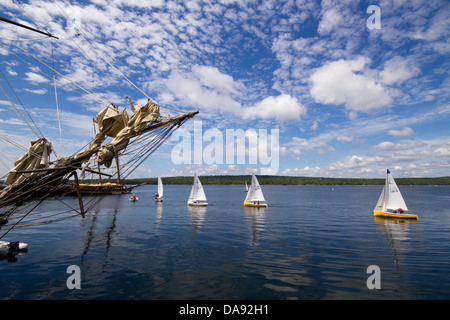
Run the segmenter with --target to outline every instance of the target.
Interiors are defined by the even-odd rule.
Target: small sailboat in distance
[[[245,184],[245,189],[242,191],[247,192],[248,192],[248,186],[246,181]]]
[[[158,177],[158,191],[155,195],[155,201],[158,202],[162,202],[163,200],[163,186],[162,181],[160,177]]]
[[[385,185],[381,193],[377,203],[374,209],[374,216],[377,217],[397,218],[406,219],[418,219],[418,216],[407,213],[408,209],[405,202],[395,181],[390,173],[389,169],[387,169],[386,180]]]
[[[187,204],[193,206],[206,206],[208,205],[207,201],[206,196],[201,183],[199,179],[195,173],[194,178],[194,180],[190,195],[188,199]]]
[[[255,175],[253,173],[252,178],[252,182],[250,187],[247,193],[247,195],[244,201],[244,206],[247,207],[267,207],[267,203],[266,202],[260,185]]]

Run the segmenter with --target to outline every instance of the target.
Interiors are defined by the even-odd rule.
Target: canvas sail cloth
[[[390,210],[396,210],[400,208],[405,211],[409,210],[408,209],[399,189],[396,183],[389,170],[387,170],[387,174],[386,181],[385,185],[381,193],[375,208],[375,210],[383,212]]]
[[[158,195],[160,199],[163,199],[163,186],[162,181],[160,177],[158,177]]]
[[[207,201],[206,196],[201,183],[199,179],[195,173],[194,180],[194,182],[188,200],[188,204],[194,204],[194,202],[199,202],[205,204],[206,204]]]
[[[7,185],[18,184],[25,180],[31,173],[17,173],[18,171],[22,171],[43,169],[48,167],[49,162],[49,158],[52,150],[52,146],[50,142],[43,138],[41,138],[30,142],[28,152],[24,154],[21,158],[17,160],[14,164],[15,167],[10,171],[7,178],[4,183]]]
[[[96,122],[98,126],[98,131],[90,144],[89,149],[93,149],[101,145],[107,136],[114,138],[127,124],[129,120],[129,117],[125,109],[120,113],[118,108],[114,104],[110,104],[98,113],[94,122]]]
[[[243,203],[249,203],[253,201],[257,202],[257,201],[261,202],[265,202],[265,199],[262,190],[258,181],[255,175],[253,173],[252,178],[252,182],[245,199]]]
[[[97,116],[97,120],[100,132],[94,139],[89,147],[90,150],[99,146],[104,139],[108,136],[113,137],[112,141],[102,146],[98,153],[97,159],[99,165],[104,165],[109,168],[114,157],[118,152],[126,148],[131,138],[137,135],[150,124],[159,118],[159,105],[148,100],[145,106],[135,105],[130,101],[131,108],[134,114],[129,118],[125,111],[120,114],[116,106],[110,105],[100,112]]]

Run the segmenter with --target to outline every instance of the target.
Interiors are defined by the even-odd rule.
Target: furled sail
[[[104,165],[109,168],[114,157],[118,152],[126,148],[130,139],[131,138],[137,135],[141,132],[150,124],[158,120],[159,116],[159,105],[148,99],[147,103],[144,106],[134,105],[130,100],[131,108],[134,113],[128,120],[125,126],[117,133],[112,141],[102,146],[98,153],[97,160],[100,165]],[[119,122],[123,120],[122,118]]]
[[[98,131],[89,146],[89,150],[100,146],[107,136],[115,138],[118,133],[126,126],[129,120],[129,117],[125,108],[121,114],[118,108],[114,104],[110,104],[97,114],[95,121],[98,126]]]
[[[14,164],[15,167],[10,171],[7,178],[4,183],[7,185],[18,184],[25,180],[31,173],[19,173],[22,171],[28,171],[33,170],[42,169],[48,166],[49,162],[49,157],[52,150],[52,146],[50,142],[43,138],[41,138],[30,142],[28,152],[24,154],[21,158],[17,160]]]

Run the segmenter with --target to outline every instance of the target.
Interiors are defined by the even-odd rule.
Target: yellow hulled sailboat
[[[374,209],[374,216],[377,217],[391,218],[402,219],[418,219],[418,215],[409,214],[406,204],[394,179],[390,173],[389,169],[387,169],[386,181],[377,203]]]
[[[267,207],[267,204],[263,194],[262,191],[261,187],[255,175],[253,173],[252,178],[252,182],[250,187],[247,193],[246,197],[244,201],[244,206],[247,207]]]

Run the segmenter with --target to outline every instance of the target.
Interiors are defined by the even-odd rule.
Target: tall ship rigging
[[[94,200],[87,206],[83,198],[87,194],[97,196],[109,193],[129,193],[134,186],[123,186],[121,179],[125,179],[168,139],[173,132],[198,113],[198,111],[186,112],[176,111],[181,114],[174,116],[164,115],[160,112],[165,108],[154,101],[137,86],[132,84],[147,97],[147,101],[142,105],[135,103],[127,96],[131,113],[125,107],[122,111],[113,103],[108,103],[94,118],[97,129],[92,140],[78,151],[68,156],[56,156],[52,143],[42,135],[31,141],[25,154],[14,163],[14,167],[5,176],[4,185],[0,192],[0,241],[15,228],[25,224],[26,219],[46,201],[75,194],[78,198],[78,207],[71,210],[72,216],[83,216],[99,202]],[[67,82],[74,82],[56,70],[33,56],[28,51],[10,42],[10,54],[27,54],[52,70],[54,78],[57,74]],[[95,183],[81,183],[80,179],[86,172],[109,178],[116,178],[118,182]],[[0,23],[12,23],[19,27],[23,27],[33,32],[38,32],[47,36],[58,39],[49,33],[2,18]],[[104,172],[114,164],[117,168],[115,175]],[[38,223],[48,223],[57,219],[43,217]],[[125,153],[128,157],[127,161],[119,165],[119,160]],[[2,87],[2,91],[14,107],[13,102]],[[7,246],[8,242],[3,241],[2,245]],[[10,141],[5,135],[0,136]],[[2,72],[5,82],[8,81]]]

